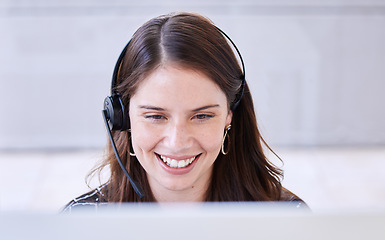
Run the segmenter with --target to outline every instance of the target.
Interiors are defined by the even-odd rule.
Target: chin
[[[164,180],[158,183],[166,189],[170,191],[181,191],[181,192],[186,190],[194,188],[193,184],[189,182],[185,182],[181,180],[170,179],[169,181],[164,181]]]

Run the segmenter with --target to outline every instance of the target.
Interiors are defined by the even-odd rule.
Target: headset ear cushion
[[[123,104],[119,95],[115,95],[109,96],[105,98],[104,103],[104,110],[106,110],[107,114],[107,118],[109,121],[109,125],[111,130],[118,130],[122,131],[127,130],[127,122],[125,109]]]

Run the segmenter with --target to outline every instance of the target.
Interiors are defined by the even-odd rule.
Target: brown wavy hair
[[[122,62],[118,75],[116,91],[121,94],[124,105],[128,108],[130,98],[134,95],[142,80],[159,67],[165,64],[172,62],[187,68],[197,70],[205,74],[219,86],[227,97],[229,111],[234,103],[235,98],[241,87],[243,73],[238,61],[227,40],[211,21],[197,14],[185,13],[175,13],[155,18],[145,23],[134,33]],[[238,106],[233,113],[232,127],[229,133],[228,150],[228,155],[219,154],[215,162],[211,182],[206,193],[206,201],[269,201],[280,200],[282,188],[281,183],[282,171],[271,163],[266,157],[263,150],[263,144],[271,150],[262,138],[257,126],[252,97],[246,81],[244,88],[244,93]],[[111,202],[150,202],[155,200],[148,182],[146,172],[135,157],[130,156],[130,134],[126,131],[113,131],[113,136],[123,163],[131,175],[140,185],[146,194],[144,198],[140,199],[133,190],[128,180],[122,171],[117,161],[110,143],[107,148],[107,156],[98,171],[109,165],[111,171],[105,193],[105,200]]]

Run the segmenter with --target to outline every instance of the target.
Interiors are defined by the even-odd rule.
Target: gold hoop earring
[[[135,156],[137,155],[135,153],[131,153],[131,150],[130,152],[130,156],[136,157]]]
[[[229,149],[230,142],[230,140],[228,136],[228,132],[231,128],[231,125],[228,125],[225,131],[225,132],[222,143],[221,150],[221,151],[223,155],[227,155],[229,151],[229,150],[226,153],[225,150],[225,146],[224,148],[226,137],[227,135],[228,139],[228,143],[229,141],[228,147]]]
[[[135,156],[137,155],[135,153],[131,153],[131,151],[129,152],[130,156],[136,157]],[[128,132],[131,133],[131,129],[128,129]],[[131,137],[130,135],[129,140],[131,143]],[[130,148],[132,148],[132,142],[130,145]]]

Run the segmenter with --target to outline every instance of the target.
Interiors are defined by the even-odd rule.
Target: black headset
[[[120,158],[114,141],[112,135],[111,131],[113,130],[124,131],[128,130],[128,120],[129,122],[128,114],[122,101],[121,96],[116,90],[117,77],[121,64],[131,40],[126,44],[126,45],[122,51],[116,63],[113,74],[112,78],[111,89],[111,96],[107,96],[104,101],[104,108],[102,111],[104,120],[109,136],[110,140],[116,156],[118,162],[123,171],[129,180],[134,190],[138,195],[141,199],[145,195],[143,191],[140,187],[138,183],[133,180],[130,176],[128,172],[122,163]],[[242,56],[241,56],[240,52],[230,37],[223,31],[220,28],[216,27],[230,42],[237,52],[242,65],[242,73],[241,78],[242,82],[240,91],[236,95],[235,101],[231,109],[233,113],[238,106],[240,102],[244,92],[245,84],[245,68]]]
[[[115,89],[117,81],[118,74],[121,63],[124,57],[131,40],[127,44],[122,51],[116,63],[113,74],[112,78],[111,89],[111,96],[107,96],[104,101],[104,108],[107,112],[107,117],[109,120],[109,125],[111,130],[117,130],[124,131],[128,129],[128,119],[127,112],[122,101],[119,93]]]

